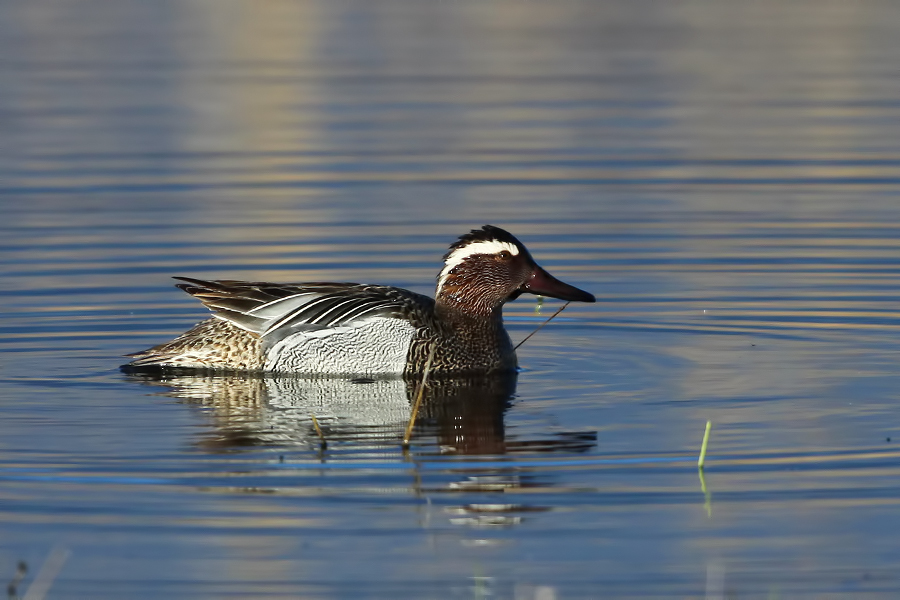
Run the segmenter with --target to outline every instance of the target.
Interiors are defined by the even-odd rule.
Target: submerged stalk
[[[431,366],[436,347],[432,346],[423,371],[422,379],[418,387],[416,397],[413,408],[404,436],[402,444],[404,448],[409,447],[410,439],[412,434],[412,430],[414,426],[421,403],[427,379]]]

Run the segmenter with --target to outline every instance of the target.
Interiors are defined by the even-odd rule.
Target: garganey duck
[[[177,286],[202,301],[214,315],[173,340],[129,356],[134,359],[124,369],[161,368],[336,375],[420,374],[433,350],[431,373],[484,373],[516,370],[516,354],[502,321],[502,305],[525,292],[570,301],[595,302],[595,296],[558,280],[538,266],[524,245],[506,230],[487,225],[464,235],[451,245],[437,280],[435,299],[396,287],[347,283],[314,283],[282,284],[225,280],[207,281],[180,277]]]

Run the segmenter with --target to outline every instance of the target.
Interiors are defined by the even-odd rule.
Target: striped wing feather
[[[348,283],[326,283],[278,284],[224,280],[210,281],[179,277],[184,283],[177,286],[202,301],[217,317],[228,321],[241,328],[263,337],[270,344],[292,333],[345,326],[373,317],[406,318],[432,303],[432,299],[399,288]]]

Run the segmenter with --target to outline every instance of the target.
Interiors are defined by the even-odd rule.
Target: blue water
[[[29,568],[17,591],[54,598],[501,598],[535,600],[605,597],[896,598],[899,576],[900,374],[900,177],[900,5],[886,3],[492,1],[255,3],[234,1],[57,3],[38,1],[0,5],[0,501],[0,581],[13,581],[19,560]],[[171,276],[289,281],[326,280],[385,283],[430,294],[448,243],[485,222],[508,228],[555,276],[597,294],[596,305],[573,304],[518,351],[523,370],[514,381],[470,381],[433,392],[408,450],[401,446],[410,393],[400,382],[287,382],[240,377],[147,379],[121,373],[122,355],[169,339],[207,316],[202,305],[172,286]],[[560,305],[523,296],[504,312],[513,339],[520,341]],[[713,424],[703,477],[696,460],[707,420]],[[310,413],[320,420],[326,444],[315,433]]]

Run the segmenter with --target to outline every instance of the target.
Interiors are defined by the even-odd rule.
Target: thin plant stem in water
[[[711,501],[711,494],[708,489],[706,483],[704,474],[704,470],[701,468],[697,470],[701,484],[701,490],[704,495],[704,507],[706,511],[708,518],[711,518],[712,514]]]
[[[327,447],[327,443],[322,430],[315,415],[310,413],[310,416],[316,432],[320,440],[321,446],[323,448]]]
[[[516,350],[548,323],[565,309],[571,302],[567,302],[563,305],[544,322],[540,325],[513,348]]]
[[[51,588],[54,581],[71,554],[71,551],[61,546],[57,546],[52,549],[50,554],[39,569],[23,600],[43,600]]]
[[[7,587],[7,591],[9,600],[16,600],[19,598],[18,593],[18,586],[24,579],[28,571],[27,564],[23,561],[19,561],[17,565],[17,569],[13,579],[10,582]]]
[[[703,492],[705,501],[704,506],[706,510],[708,518],[711,518],[711,495],[707,488],[704,473],[705,460],[711,429],[711,421],[707,420],[706,426],[702,442],[698,463],[698,472],[701,484],[701,491]]]
[[[698,468],[703,471],[705,464],[705,459],[710,435],[711,427],[711,421],[707,420],[706,427],[704,434],[698,461]]]
[[[412,432],[422,400],[427,379],[431,366],[435,351],[435,347],[433,345],[430,352],[424,368],[422,378],[418,388],[412,412],[407,426],[405,432],[402,446],[408,449]]]

